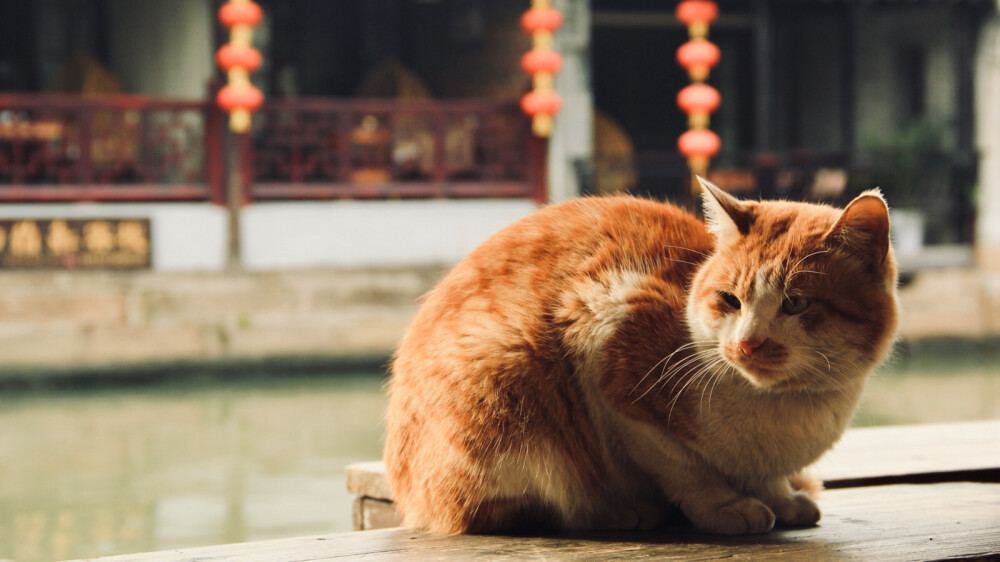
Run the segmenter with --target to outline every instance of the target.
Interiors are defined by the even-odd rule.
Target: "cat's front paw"
[[[692,517],[693,522],[700,530],[712,533],[728,535],[762,533],[771,530],[775,523],[775,515],[770,508],[758,499],[750,497],[741,497],[735,500],[720,506],[698,517]]]
[[[806,494],[801,492],[798,492],[787,498],[783,498],[772,506],[778,524],[785,526],[811,526],[816,524],[820,519],[821,513],[815,501]]]

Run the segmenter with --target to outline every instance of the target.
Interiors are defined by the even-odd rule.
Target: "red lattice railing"
[[[515,105],[466,100],[405,102],[393,100],[294,99],[269,101],[255,116],[252,134],[238,136],[238,163],[244,200],[335,199],[348,198],[529,197],[544,201],[544,144],[529,133],[529,123]],[[130,96],[85,96],[29,94],[0,94],[0,202],[201,200],[225,205],[228,169],[223,154],[224,118],[219,108],[207,101],[179,101]]]
[[[207,102],[153,99],[135,96],[112,96],[90,97],[64,95],[0,94],[0,201],[211,200],[222,203],[223,164],[219,139],[221,114]]]
[[[244,145],[244,153],[253,152],[244,171],[252,180],[247,187],[248,199],[420,198],[433,197],[531,197],[544,200],[541,152],[543,145],[530,134],[528,121],[515,105],[470,100],[432,101],[297,99],[270,101],[257,115],[251,148]]]

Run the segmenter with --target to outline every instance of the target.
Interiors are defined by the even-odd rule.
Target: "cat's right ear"
[[[735,241],[741,236],[747,234],[754,218],[750,206],[730,195],[711,182],[700,176],[696,176],[702,188],[703,209],[708,230],[715,235],[719,246],[725,245]]]

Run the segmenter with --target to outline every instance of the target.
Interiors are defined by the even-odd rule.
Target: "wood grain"
[[[846,432],[842,440],[815,465],[815,473],[831,488],[884,482],[977,480],[1000,482],[1000,420],[939,424],[892,426],[853,429]]]
[[[827,491],[820,503],[826,514],[818,527],[779,531],[748,537],[721,537],[701,534],[687,528],[638,534],[596,533],[583,536],[522,537],[479,536],[441,536],[400,528],[177,550],[107,558],[105,562],[214,561],[330,561],[358,558],[386,560],[459,560],[517,558],[601,560],[615,558],[674,560],[734,558],[897,561],[1000,556],[1000,484],[974,483],[947,483],[923,485],[892,485]]]

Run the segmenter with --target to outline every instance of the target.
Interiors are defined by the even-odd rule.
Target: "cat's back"
[[[458,290],[462,297],[470,296],[463,290],[472,285],[481,290],[506,286],[526,289],[525,300],[530,301],[542,293],[563,289],[559,282],[581,275],[595,275],[612,270],[640,270],[649,272],[661,268],[687,274],[684,262],[699,262],[711,249],[713,240],[702,222],[677,206],[629,196],[581,198],[543,208],[499,231],[460,262],[434,292],[433,297],[447,297],[447,291]]]

